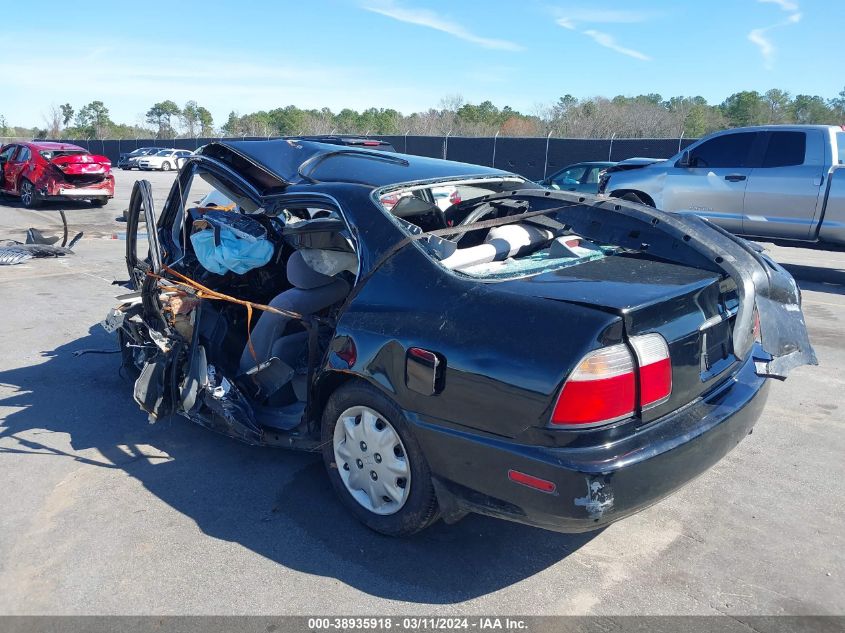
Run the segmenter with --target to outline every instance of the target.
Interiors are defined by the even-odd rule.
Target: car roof
[[[722,130],[713,133],[712,135],[719,135],[727,133],[742,132],[779,131],[797,131],[818,130],[827,131],[833,129],[837,131],[843,131],[843,127],[835,125],[813,124],[771,124],[765,125],[739,127]]]
[[[345,182],[377,187],[408,182],[445,178],[497,176],[514,176],[511,172],[475,165],[419,156],[372,150],[367,148],[342,146],[298,139],[228,141],[223,140],[205,145],[197,150],[194,155],[214,158],[238,169],[237,164],[244,159],[287,184],[325,182]],[[342,160],[333,161],[335,157]]]
[[[78,150],[88,152],[85,148],[69,143],[46,141],[38,141],[34,140],[30,142],[23,142],[18,144],[27,145],[38,150]]]

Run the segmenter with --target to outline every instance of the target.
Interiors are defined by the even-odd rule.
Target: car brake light
[[[558,398],[552,417],[552,423],[558,425],[569,425],[590,426],[606,423],[627,417],[634,414],[636,396],[634,362],[628,347],[622,343],[591,352],[583,358],[567,380]]]
[[[668,346],[664,338],[659,334],[654,333],[631,338],[631,343],[636,353],[639,366],[640,390],[640,405],[644,410],[658,405],[667,400],[672,390],[672,369]]]
[[[628,347],[624,344],[617,344],[594,351],[586,355],[567,379],[559,396],[552,415],[552,424],[588,427],[605,424],[632,416],[638,407],[644,410],[665,402],[672,393],[672,368],[668,345],[661,335],[655,333],[630,338],[630,342],[636,354],[637,365]],[[639,383],[639,399],[637,393],[637,383]]]

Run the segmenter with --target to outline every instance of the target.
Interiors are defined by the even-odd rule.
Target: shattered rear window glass
[[[512,258],[502,261],[495,261],[464,268],[458,272],[474,277],[490,279],[508,279],[525,276],[545,273],[591,261],[602,259],[606,256],[614,253],[617,249],[607,246],[600,251],[579,257],[552,257],[548,250],[541,251],[517,258]]]

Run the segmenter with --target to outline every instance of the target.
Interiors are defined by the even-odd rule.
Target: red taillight
[[[584,425],[588,426],[605,423],[633,415],[635,408],[636,391],[633,359],[626,345],[619,344],[591,352],[578,365],[564,385],[555,407],[552,419],[552,424],[567,425]]]
[[[548,493],[554,493],[556,489],[556,486],[553,482],[536,477],[514,470],[508,470],[508,477],[511,481]]]
[[[594,351],[584,357],[566,381],[557,401],[552,417],[552,424],[587,427],[605,424],[632,416],[638,408],[647,409],[664,402],[672,392],[672,369],[668,346],[660,334],[648,334],[631,338],[630,342],[637,356],[637,365],[626,344],[614,345]],[[639,401],[637,395],[637,382],[639,382]]]
[[[631,343],[636,353],[639,366],[640,388],[640,405],[644,410],[653,407],[665,401],[672,392],[672,367],[667,343],[660,334],[648,334],[631,338]]]

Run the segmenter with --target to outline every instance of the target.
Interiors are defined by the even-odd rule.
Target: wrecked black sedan
[[[798,288],[788,273],[752,245],[696,218],[680,217],[634,203],[539,189],[518,175],[479,166],[303,140],[213,142],[189,157],[157,219],[148,182],[135,184],[128,217],[127,259],[131,289],[103,323],[118,334],[125,365],[137,374],[133,397],[153,421],[176,412],[199,424],[248,443],[321,452],[334,489],[351,512],[372,529],[391,535],[409,535],[442,518],[450,523],[471,511],[561,531],[594,530],[652,504],[709,468],[749,434],[764,405],[770,378],[785,378],[791,368],[816,361],[805,327]],[[141,215],[149,228],[149,253],[137,254],[137,232]],[[434,193],[456,189],[455,203],[443,210]]]

